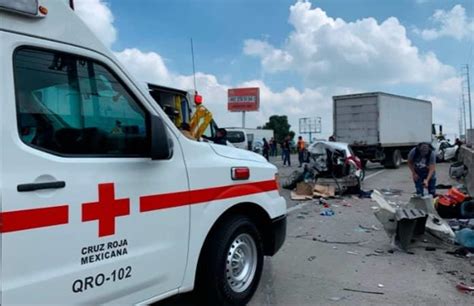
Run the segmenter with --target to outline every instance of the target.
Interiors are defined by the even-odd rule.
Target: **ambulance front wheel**
[[[252,220],[245,216],[233,216],[222,223],[214,230],[205,248],[202,259],[200,263],[199,272],[196,288],[201,299],[210,305],[245,305],[249,302],[256,290],[261,276],[263,264],[263,244],[261,236],[257,228]]]

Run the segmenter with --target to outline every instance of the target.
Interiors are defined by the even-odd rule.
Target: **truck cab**
[[[286,203],[279,193],[277,169],[260,156],[230,147],[192,140],[181,133],[163,110],[78,17],[67,1],[47,0],[0,1],[0,101],[0,240],[0,304],[148,304],[179,293],[195,290],[198,296],[209,305],[244,305],[250,300],[257,287],[262,271],[264,256],[275,254],[284,243],[286,230]]]

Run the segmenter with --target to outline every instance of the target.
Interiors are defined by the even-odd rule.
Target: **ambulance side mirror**
[[[173,143],[168,134],[166,126],[163,121],[160,117],[155,115],[151,115],[151,136],[150,138],[151,142],[150,146],[151,150],[151,160],[167,160],[172,158],[173,152]]]

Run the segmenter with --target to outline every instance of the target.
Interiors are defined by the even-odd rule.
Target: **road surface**
[[[453,246],[444,244],[432,237],[426,237],[416,242],[411,255],[400,251],[390,252],[392,248],[389,239],[374,216],[372,208],[375,204],[369,199],[360,199],[350,196],[340,200],[329,200],[336,215],[329,217],[319,215],[321,208],[317,201],[297,202],[289,200],[289,191],[282,191],[288,202],[288,230],[286,242],[278,254],[271,258],[266,258],[261,282],[256,294],[249,305],[377,305],[385,304],[398,305],[474,305],[474,296],[462,293],[455,289],[456,283],[463,281],[469,284],[474,284],[474,259],[469,260],[446,254]],[[387,188],[400,189],[400,195],[388,198],[395,202],[406,202],[414,190],[406,164],[396,170],[386,170],[375,164],[371,164],[366,174],[366,179],[363,184],[363,190]],[[174,305],[195,305],[192,295],[187,294],[156,304],[161,306]],[[280,178],[288,175],[296,169],[297,163],[295,159],[292,167],[282,167],[281,159],[277,157],[272,160],[279,168]],[[452,183],[447,174],[449,164],[438,164],[438,183]],[[379,293],[360,293],[343,289],[370,291]],[[425,251],[426,246],[434,246],[436,251]],[[324,243],[316,240],[327,240],[335,243]]]

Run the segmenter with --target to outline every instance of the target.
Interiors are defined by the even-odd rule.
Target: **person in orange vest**
[[[297,145],[298,155],[299,163],[299,167],[303,167],[302,166],[304,159],[305,142],[304,141],[302,138],[302,136],[299,136],[298,139]]]

